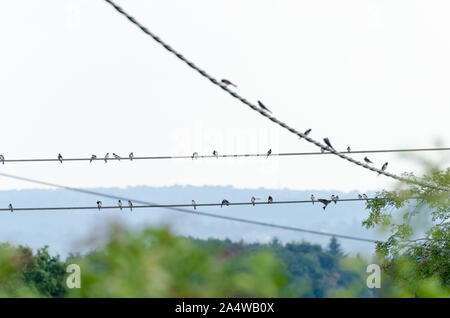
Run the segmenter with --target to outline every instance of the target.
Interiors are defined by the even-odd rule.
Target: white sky
[[[439,138],[446,147],[449,139],[450,69],[450,1],[291,1],[235,0],[147,1],[129,0],[117,2],[156,34],[217,78],[226,77],[239,85],[239,93],[254,101],[261,99],[279,119],[302,131],[312,127],[312,138],[329,137],[336,148],[369,149],[386,148],[431,147]],[[115,152],[125,156],[132,150],[136,155],[184,155],[193,153],[210,154],[215,148],[219,153],[276,152],[311,151],[316,149],[238,102],[197,74],[126,20],[102,0],[49,0],[43,1],[22,0],[5,2],[0,11],[0,97],[1,123],[0,152],[8,159],[28,157],[56,157],[59,151],[67,158]],[[79,187],[144,185],[158,186],[180,184],[303,189],[369,190],[383,188],[392,184],[390,180],[329,155],[308,157],[201,160],[120,162],[7,164],[0,167],[3,172]],[[379,165],[389,160],[391,172],[418,171],[419,166],[397,155],[380,154],[369,157]],[[0,189],[25,188],[36,186],[1,178]],[[426,158],[442,158],[426,152]]]

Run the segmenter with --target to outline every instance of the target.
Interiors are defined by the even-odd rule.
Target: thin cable
[[[117,11],[138,27],[145,33],[151,37],[168,51],[174,54],[179,59],[185,63],[191,68],[195,70],[214,84],[255,111],[259,113],[263,116],[294,134],[304,139],[322,149],[327,150],[339,157],[364,168],[392,178],[406,183],[410,183],[426,187],[444,191],[450,191],[450,189],[429,184],[416,178],[412,179],[399,176],[376,168],[347,156],[317,141],[289,126],[275,117],[258,107],[246,99],[230,89],[224,84],[220,82],[205,71],[201,69],[154,34],[141,24],[132,16],[127,13],[119,6],[111,0],[104,0],[108,3]]]
[[[226,205],[233,206],[268,205],[303,204],[312,204],[312,200],[293,200],[289,201],[274,201],[270,203],[266,202],[255,202],[254,204],[251,202],[230,202]],[[69,206],[65,207],[43,207],[15,208],[14,206],[14,211],[33,211],[56,210],[96,210],[99,208],[96,206]],[[182,207],[194,207],[195,204],[154,204],[152,205],[133,205],[133,209],[136,208],[159,208]],[[347,202],[362,201],[381,200],[384,198],[370,198],[366,199],[339,199],[335,202]],[[196,203],[195,207],[215,207],[222,206],[225,204],[217,203]],[[114,206],[102,206],[101,209],[121,209],[116,205]],[[10,208],[0,208],[0,211],[10,211]],[[315,200],[313,204],[319,204],[322,202]],[[126,205],[122,209],[129,209]]]
[[[418,152],[441,151],[449,151],[450,148],[445,148],[423,148],[401,149],[382,149],[374,150],[344,151],[350,154],[384,153],[407,152]],[[140,160],[159,160],[182,159],[193,159],[193,155],[167,155],[163,156],[143,156],[130,158],[126,157],[117,158],[113,157],[107,159],[107,161],[118,161],[125,160],[123,161]],[[272,153],[269,157],[280,156],[278,157],[295,156],[324,155],[333,154],[330,152],[285,152],[283,153]],[[20,159],[5,159],[3,163],[35,162],[59,162],[59,159],[55,158],[22,158]],[[219,158],[231,158],[254,157],[267,157],[267,153],[251,153],[247,154],[225,154],[216,156]],[[104,158],[72,157],[74,158],[63,158],[63,162],[66,161],[104,161]],[[217,158],[214,155],[199,155],[194,158],[198,159]]]
[[[160,207],[178,212],[194,215],[203,216],[220,219],[242,223],[250,224],[286,230],[297,232],[314,234],[318,235],[338,238],[373,243],[384,243],[382,241],[334,233],[306,229],[269,223],[245,219],[197,211],[196,212],[183,208],[159,205]],[[0,176],[42,185],[59,188],[71,191],[115,199],[134,202],[150,206],[155,206],[158,205],[150,202],[117,196],[83,189],[65,186],[28,178],[2,173],[0,173]],[[415,246],[414,248],[420,248],[430,250],[438,250],[443,252],[450,253],[449,250]],[[349,200],[359,200],[357,199],[346,199]]]

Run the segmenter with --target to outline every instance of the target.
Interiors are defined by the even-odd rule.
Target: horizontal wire
[[[439,148],[421,148],[399,149],[388,149],[370,150],[342,151],[350,154],[384,153],[411,152],[419,152],[442,151],[449,151],[450,148],[441,147]],[[157,160],[180,159],[194,159],[192,155],[168,155],[164,156],[136,156],[132,158],[126,157],[115,158],[115,157],[108,158],[107,161],[114,161],[126,160],[130,161],[135,160]],[[230,158],[253,157],[267,157],[267,153],[252,153],[248,154],[226,154],[214,156],[215,155],[199,155],[195,157],[195,159],[214,158]],[[298,156],[321,155],[326,155],[333,154],[330,152],[286,152],[282,153],[274,153],[270,154],[270,157],[277,156],[281,157],[288,156]],[[60,160],[56,158],[31,158],[29,159],[5,159],[3,163],[34,162],[57,162]],[[106,159],[99,157],[95,158],[79,157],[81,158],[63,158],[62,161],[103,161]]]
[[[228,204],[214,203],[206,203],[186,204],[164,204],[142,205],[133,205],[132,209],[137,208],[158,208],[181,207],[211,207],[228,205],[231,206],[264,205],[294,204],[303,204],[307,203],[311,204],[314,202],[311,200],[292,200],[290,201],[273,201],[272,203],[266,202],[255,202],[254,204],[251,202],[229,202]],[[30,211],[53,210],[83,210],[98,209],[97,206],[72,206],[68,207],[56,207],[22,208],[13,208],[14,211]],[[364,201],[377,200],[381,200],[384,198],[369,198],[365,199],[339,199],[335,202],[343,202]],[[117,205],[115,206],[102,206],[101,209],[121,209]],[[10,208],[0,208],[0,211],[10,211]],[[129,209],[128,205],[124,205],[122,209]],[[316,200],[315,199],[314,204],[320,204],[322,203]]]
[[[374,167],[360,161],[354,159],[318,141],[313,139],[306,134],[299,131],[289,126],[264,110],[229,88],[225,83],[219,81],[215,78],[189,60],[161,39],[161,38],[154,34],[146,27],[139,22],[131,15],[124,11],[124,9],[111,0],[104,0],[108,3],[118,12],[126,18],[143,32],[148,35],[161,45],[168,51],[175,55],[175,56],[201,75],[233,97],[268,119],[294,134],[302,138],[320,148],[329,151],[335,155],[352,163],[372,171],[405,183],[418,185],[429,188],[442,191],[450,191],[450,188],[438,186],[427,182],[416,177],[411,176],[408,178],[396,175]]]
[[[206,212],[194,211],[183,208],[166,206],[162,208],[174,211],[191,215],[202,216],[236,222],[261,226],[291,231],[296,232],[313,234],[323,236],[359,241],[373,243],[384,243],[386,242],[371,239],[328,232],[319,231],[270,223],[246,219],[228,216],[214,214]],[[117,196],[83,189],[65,186],[38,180],[2,173],[0,171],[0,176],[28,182],[53,187],[64,189],[70,191],[77,192],[114,199],[135,202],[144,205],[155,206],[159,205],[150,202]],[[449,250],[437,248],[431,248],[423,246],[414,246],[413,248],[428,250],[436,250],[450,254]],[[358,199],[345,199],[348,200],[360,200]]]

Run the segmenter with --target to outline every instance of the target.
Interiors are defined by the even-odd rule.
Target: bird
[[[4,162],[5,160],[4,156],[0,154],[0,160],[2,163],[2,164],[6,163]]]
[[[312,130],[313,129],[308,129],[304,132],[304,135],[307,135],[305,136],[309,135]]]
[[[272,151],[272,149],[269,149],[267,153],[266,159],[267,158],[271,155]]]
[[[225,205],[229,206],[229,201],[225,199],[223,201],[222,199],[221,207],[221,209],[223,205]]]
[[[272,196],[269,195],[267,203],[268,201],[269,205],[271,203],[273,203],[273,199]]]
[[[362,199],[362,195],[360,194],[358,194],[358,199]]]
[[[62,163],[63,162],[63,158],[61,154],[59,152],[58,156],[58,160]]]
[[[118,206],[120,209],[121,211],[123,207],[121,200],[119,198],[118,202]]]
[[[313,205],[314,205],[315,197],[312,193],[311,195],[311,200]]]
[[[370,164],[374,163],[366,156],[365,158],[364,156],[364,161],[369,164]]]
[[[256,199],[254,196],[253,196],[251,198],[251,202],[254,207]]]
[[[90,160],[90,162],[91,164],[93,160],[97,159],[97,156],[93,154],[92,154]]]
[[[129,157],[130,161],[132,161],[134,157],[134,156],[133,152],[130,152]]]
[[[114,153],[113,152],[113,156],[120,161],[121,157],[118,155]]]
[[[262,102],[258,100],[258,104],[260,107],[261,108],[264,110],[269,112],[272,113],[266,106],[265,108],[265,106]]]
[[[101,201],[97,201],[97,206],[99,211],[100,210],[102,206],[102,202]]]
[[[334,195],[331,196],[331,201],[333,201],[336,205],[337,201],[337,197]]]
[[[386,170],[388,166],[388,162],[385,162],[382,167],[381,170],[381,171],[385,171]],[[381,174],[380,172],[379,175]]]
[[[11,203],[8,205],[8,209],[9,208],[12,213],[13,211],[13,207]]]
[[[192,161],[194,159],[198,159],[198,153],[196,152],[195,151],[192,155]]]
[[[107,163],[107,161],[109,157],[109,153],[106,153],[105,157],[104,158],[105,163]]]
[[[324,204],[323,209],[324,211],[330,202],[331,204],[331,201],[330,200],[322,199],[318,199],[317,201],[322,203]]]
[[[339,196],[337,194],[335,197],[336,201],[340,200],[339,199]],[[335,201],[335,203],[336,203],[336,202]]]
[[[349,145],[347,148],[347,152],[350,153],[351,151],[351,149]]]
[[[230,81],[226,79],[222,79],[221,82],[227,86],[230,85],[235,87],[236,89],[237,87],[238,86],[234,84]]]
[[[334,149],[330,142],[328,138],[324,138],[323,140],[324,142],[329,148]]]
[[[213,152],[213,156],[217,158],[218,158],[218,153],[215,149]]]
[[[131,201],[129,199],[128,201],[128,205],[130,209],[130,211],[132,211],[133,205]]]
[[[366,200],[368,199],[368,198],[366,194],[365,193],[361,196]]]
[[[196,203],[193,199],[192,202],[192,204],[194,208],[195,211],[196,208]]]

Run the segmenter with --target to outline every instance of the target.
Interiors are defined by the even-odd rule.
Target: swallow
[[[213,152],[213,156],[217,158],[218,158],[218,153],[215,149]]]
[[[269,149],[267,153],[266,158],[268,158],[272,153],[272,149]]]
[[[131,201],[129,199],[128,201],[128,205],[130,209],[130,211],[132,211],[133,205]]]
[[[258,104],[260,107],[261,108],[266,111],[272,113],[266,106],[265,108],[265,106],[262,102],[258,100]]]
[[[251,202],[254,207],[256,199],[254,196],[253,196],[251,198]]]
[[[351,149],[349,145],[347,148],[347,152],[350,153],[351,151]]]
[[[109,153],[106,153],[105,157],[104,158],[105,163],[107,163],[107,161],[109,157]]]
[[[118,155],[114,153],[113,152],[113,156],[117,159],[118,159],[119,162],[121,158],[119,155]]]
[[[238,86],[234,84],[230,81],[226,79],[222,79],[221,82],[227,86],[230,85],[235,87],[236,89],[237,87]]]
[[[118,202],[118,206],[120,209],[121,211],[123,207],[121,200],[119,198]]]
[[[8,205],[8,209],[9,208],[12,213],[13,211],[13,207],[11,203]]]
[[[331,204],[331,201],[330,200],[322,199],[318,199],[317,201],[322,203],[324,204],[323,209],[324,211],[330,202]]]
[[[63,162],[63,158],[61,154],[59,152],[58,156],[58,160],[62,163]]]
[[[195,151],[192,155],[192,161],[194,159],[198,159],[198,153],[196,152]]]
[[[269,196],[268,199],[267,203],[268,201],[268,204],[273,203],[273,199],[272,196]]]
[[[5,159],[3,155],[0,154],[0,160],[2,163],[3,165],[5,160]]]
[[[311,200],[313,205],[314,205],[315,197],[312,193],[311,195]]]
[[[331,201],[333,201],[336,205],[337,201],[337,197],[334,195],[331,196]]]
[[[366,194],[365,193],[361,196],[366,200],[368,199],[368,198]]]
[[[385,171],[386,170],[388,166],[388,162],[385,162],[382,167],[381,170],[381,171]],[[380,172],[379,175],[381,174]]]
[[[132,161],[134,157],[134,156],[133,152],[130,152],[129,157],[130,161]]]
[[[330,142],[328,138],[324,138],[323,140],[324,142],[329,148],[334,149]]]
[[[194,208],[195,211],[196,208],[196,203],[193,199],[192,202],[192,204]]]
[[[360,194],[358,194],[358,199],[362,199],[362,195]]]
[[[372,164],[373,163],[368,157],[364,157],[364,161],[368,164]]]
[[[97,201],[97,206],[99,211],[100,210],[102,206],[102,202],[101,201]]]
[[[308,136],[312,130],[313,129],[307,129],[303,134],[303,135]],[[301,139],[302,137],[303,136],[298,137]]]
[[[221,209],[223,205],[225,205],[229,206],[229,201],[225,199],[223,201],[222,199],[221,207]]]
[[[92,154],[90,160],[90,162],[91,164],[93,160],[97,159],[97,156],[93,154]]]

